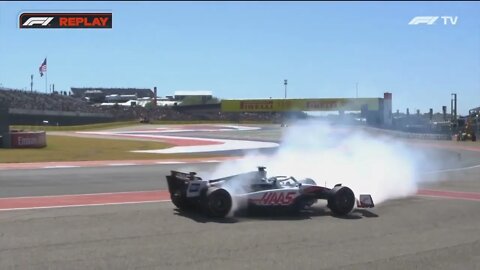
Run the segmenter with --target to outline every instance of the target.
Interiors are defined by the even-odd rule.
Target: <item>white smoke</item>
[[[298,179],[305,178],[312,178],[320,185],[325,185],[330,188],[339,183],[352,189],[356,195],[363,194],[371,194],[374,202],[378,204],[387,200],[412,195],[417,191],[418,184],[421,180],[420,168],[427,160],[416,151],[392,138],[372,134],[355,127],[335,127],[323,122],[313,121],[305,121],[289,127],[284,132],[280,148],[274,155],[266,155],[258,153],[252,153],[239,160],[231,161],[222,164],[210,177],[214,178],[256,170],[257,166],[267,166],[268,176],[282,175],[293,176]]]

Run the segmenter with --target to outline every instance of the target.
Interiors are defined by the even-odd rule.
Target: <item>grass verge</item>
[[[47,147],[36,149],[0,149],[0,163],[14,163],[37,162],[64,161],[81,161],[104,160],[135,160],[154,159],[177,158],[193,157],[196,155],[182,154],[162,154],[140,153],[132,153],[131,150],[142,150],[163,149],[171,146],[169,144],[149,141],[117,140],[65,136],[47,135]]]

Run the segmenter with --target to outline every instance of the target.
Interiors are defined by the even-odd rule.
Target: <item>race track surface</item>
[[[320,202],[311,213],[297,217],[270,216],[233,217],[225,219],[208,219],[199,214],[178,212],[169,201],[160,201],[124,204],[0,211],[0,269],[480,269],[480,165],[480,152],[454,148],[425,148],[430,155],[444,155],[442,168],[432,171],[425,167],[425,176],[446,180],[422,186],[419,195],[386,202],[371,210],[357,210],[345,218],[334,217]],[[158,192],[166,189],[165,176],[172,169],[203,172],[213,171],[220,163],[186,164],[17,170],[0,170],[0,198],[7,199],[22,197],[49,198],[60,195],[107,193],[122,194],[126,198],[135,192]]]

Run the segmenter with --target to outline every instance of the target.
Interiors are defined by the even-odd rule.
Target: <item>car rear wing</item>
[[[196,177],[196,172],[191,172],[187,173],[183,172],[175,171],[172,170],[170,176],[174,178],[176,178],[180,180],[201,180],[203,179],[197,176]]]
[[[176,190],[181,190],[182,192],[186,192],[189,182],[195,180],[202,180],[200,177],[196,176],[196,172],[190,172],[188,173],[176,171],[171,171],[171,174],[166,176],[169,190],[171,193]]]

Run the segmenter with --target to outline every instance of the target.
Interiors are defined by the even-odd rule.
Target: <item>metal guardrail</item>
[[[32,115],[59,116],[72,116],[93,117],[113,117],[111,114],[107,113],[92,113],[82,112],[60,111],[38,110],[30,109],[26,109],[10,108],[9,111],[10,114],[17,114]]]
[[[421,133],[417,133],[405,132],[401,131],[384,129],[376,128],[369,128],[375,130],[380,133],[386,134],[392,136],[401,138],[414,139],[435,140],[452,140],[452,136],[449,134],[439,134]]]

